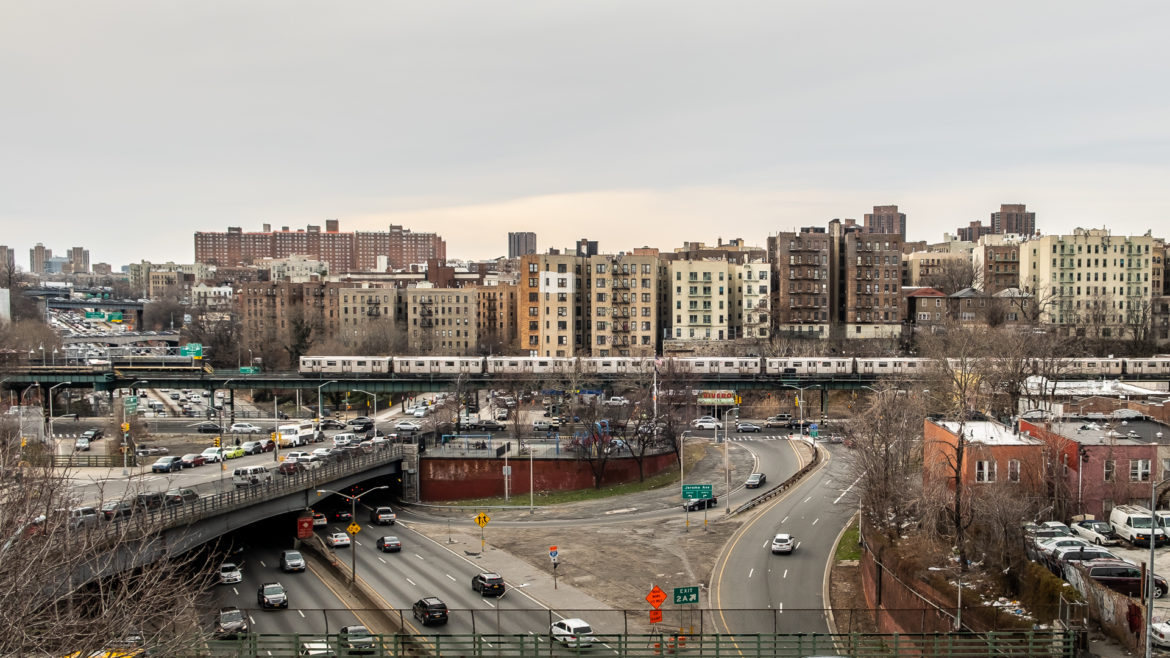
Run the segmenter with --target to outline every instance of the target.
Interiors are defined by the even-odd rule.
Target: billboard
[[[737,397],[735,391],[731,390],[700,390],[698,397],[697,404],[711,406],[735,406],[737,403]]]

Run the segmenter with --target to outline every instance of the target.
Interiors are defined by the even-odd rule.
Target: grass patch
[[[591,488],[578,490],[537,492],[534,498],[534,505],[544,506],[601,499],[652,490],[670,486],[679,486],[679,471],[676,464],[658,474],[647,478],[641,482],[633,482],[609,486],[598,489]],[[483,506],[504,506],[529,507],[529,497],[527,493],[520,493],[506,501],[501,497],[470,499],[439,504],[454,507]],[[686,445],[685,456],[688,471],[704,457],[707,449],[705,444]]]
[[[837,561],[848,560],[860,560],[862,553],[859,541],[859,526],[857,522],[854,522],[846,529],[837,546],[835,557]]]

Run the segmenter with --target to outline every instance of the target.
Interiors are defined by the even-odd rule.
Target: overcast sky
[[[898,204],[908,215],[909,238],[933,240],[1008,203],[1026,202],[1044,233],[1094,226],[1169,237],[1170,120],[1166,41],[1170,2],[847,2],[427,1],[354,3],[213,1],[71,2],[7,0],[0,11],[0,243],[17,248],[17,263],[28,268],[28,249],[38,241],[62,254],[71,246],[87,246],[94,262],[192,261],[194,231],[259,230],[262,223],[299,228],[338,217],[343,230],[385,230],[390,223],[442,234],[454,259],[505,256],[508,230],[536,230],[541,251],[588,236],[608,252],[740,236],[760,246],[770,234],[839,217],[861,218],[874,204]]]

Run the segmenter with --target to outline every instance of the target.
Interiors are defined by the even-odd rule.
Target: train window
[[[456,364],[452,361],[447,361],[443,363],[445,364],[444,365],[448,367],[452,367]]]
[[[360,367],[364,367],[368,364],[367,363],[366,361],[356,361],[355,366]]]
[[[419,361],[415,363],[417,367],[425,367],[425,362],[421,361]]]
[[[536,364],[540,367],[546,367],[548,366],[548,362],[546,361],[540,361]]]
[[[832,363],[827,361],[823,362],[822,363],[822,367],[831,367],[832,365]]]
[[[913,361],[908,361],[906,365],[911,368],[915,368],[917,366],[917,362]]]
[[[888,368],[890,365],[886,362],[879,362],[877,365],[878,368]]]
[[[802,362],[792,362],[791,365],[793,367],[802,367]]]
[[[328,366],[333,367],[331,366],[335,366],[338,364],[334,361],[327,361],[326,364]]]
[[[1096,363],[1094,362],[1085,362],[1084,366],[1088,368],[1096,367]]]
[[[1156,367],[1158,363],[1154,362],[1149,362],[1148,365],[1148,367]]]
[[[601,364],[602,367],[611,367],[611,362],[607,361],[603,361]]]

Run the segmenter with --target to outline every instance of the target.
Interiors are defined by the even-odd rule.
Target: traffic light
[[[221,441],[220,437],[215,437],[213,442],[215,447],[220,447],[221,443]]]
[[[121,428],[123,432],[128,432],[130,428],[130,424],[128,422],[124,422],[121,424]]]

